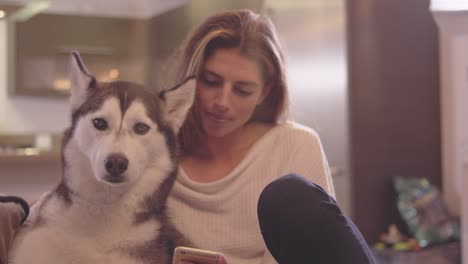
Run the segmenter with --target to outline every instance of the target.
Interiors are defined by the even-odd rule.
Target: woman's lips
[[[221,122],[227,122],[231,120],[231,119],[225,116],[209,112],[207,112],[208,116],[213,120],[217,122],[223,123]]]

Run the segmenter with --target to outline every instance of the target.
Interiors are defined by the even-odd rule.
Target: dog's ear
[[[188,112],[194,101],[195,95],[196,78],[193,76],[187,78],[181,83],[170,89],[161,93],[160,96],[164,101],[165,105],[165,110],[167,117],[168,121],[175,132],[178,132],[184,121]]]
[[[69,69],[69,76],[71,87],[71,108],[73,112],[86,100],[89,90],[95,87],[95,77],[88,71],[83,63],[79,53],[77,51],[73,51],[70,56]]]

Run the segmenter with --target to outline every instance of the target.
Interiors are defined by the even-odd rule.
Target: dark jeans
[[[294,174],[289,174],[278,179],[269,184],[263,191],[258,202],[258,216],[263,237],[270,252],[279,264],[316,263],[338,264],[343,263],[351,264],[356,263],[363,264],[376,263],[370,250],[361,233],[353,223],[340,209],[334,199],[330,196],[319,186],[301,176]]]

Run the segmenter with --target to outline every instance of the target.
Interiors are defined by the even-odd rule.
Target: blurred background
[[[451,214],[458,219],[462,214],[463,183],[468,156],[466,152],[468,129],[466,118],[468,112],[460,98],[467,98],[468,76],[468,55],[463,46],[468,43],[468,8],[462,1],[396,0],[236,0],[92,0],[66,1],[0,0],[0,193],[15,194],[34,201],[60,177],[60,134],[69,125],[67,64],[70,50],[79,50],[89,69],[101,80],[123,79],[136,81],[160,89],[172,86],[163,78],[171,69],[171,57],[191,29],[211,14],[222,10],[247,8],[270,16],[276,25],[285,51],[289,86],[292,94],[293,119],[314,129],[319,133],[332,170],[339,204],[355,222],[369,243],[375,243],[390,224],[396,224],[403,232],[407,228],[398,211],[393,181],[395,177],[426,179],[441,191]]]
[[[42,141],[58,142],[54,137],[67,127],[69,119],[67,100],[69,85],[67,71],[69,51],[79,50],[88,67],[100,80],[123,79],[136,81],[161,89],[171,87],[163,78],[170,71],[172,55],[192,28],[214,12],[228,9],[249,8],[257,12],[265,13],[273,19],[278,29],[285,50],[288,67],[288,76],[293,99],[293,117],[298,121],[316,129],[322,137],[334,173],[338,197],[343,207],[350,215],[348,142],[345,1],[176,1],[172,0],[146,1],[113,0],[109,1],[31,1],[2,1],[6,15],[2,22],[3,51],[6,59],[2,60],[4,78],[0,100],[0,131],[4,134],[42,136]]]

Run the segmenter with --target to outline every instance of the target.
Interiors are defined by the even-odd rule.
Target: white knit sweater
[[[327,162],[318,135],[311,129],[292,123],[284,123],[272,128],[253,145],[245,157],[235,169],[225,177],[217,181],[208,183],[201,183],[191,180],[181,168],[175,185],[168,202],[169,213],[177,228],[192,242],[199,248],[223,252],[230,264],[267,264],[276,263],[266,247],[260,231],[257,214],[257,202],[261,192],[266,185],[281,176],[291,173],[297,173],[311,180],[325,189],[330,195],[334,196],[334,189]]]

